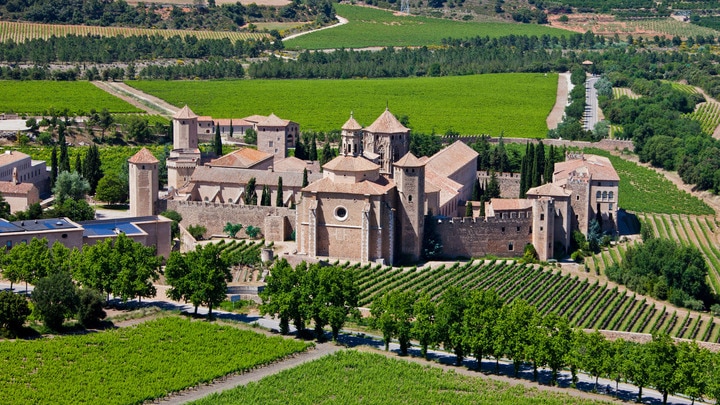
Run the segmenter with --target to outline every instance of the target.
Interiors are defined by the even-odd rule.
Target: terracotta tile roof
[[[213,120],[211,116],[199,116],[198,118],[198,122],[212,122]]]
[[[592,155],[584,155],[583,158],[574,159],[561,162],[555,164],[554,173],[553,177],[559,179],[565,179],[574,174],[589,174],[592,180],[618,181],[620,180],[618,175],[608,158],[602,156]]]
[[[135,164],[145,163],[146,164],[150,164],[159,163],[159,160],[146,148],[144,147],[134,155],[128,159],[128,162]]]
[[[251,148],[244,147],[218,158],[213,160],[206,165],[213,167],[251,168],[253,166],[268,159],[272,159],[274,155]]]
[[[198,118],[198,117],[186,104],[182,109],[177,112],[173,117],[175,119],[191,119]]]
[[[21,152],[17,151],[10,150],[6,150],[4,154],[0,154],[0,166],[4,166],[8,164],[16,162],[30,157],[30,156]]]
[[[374,170],[379,170],[380,166],[362,157],[344,156],[339,156],[322,166],[324,169],[332,171],[358,172]]]
[[[278,178],[283,177],[283,187],[300,187],[302,184],[303,173],[283,172],[274,172],[267,170],[243,169],[220,167],[199,166],[194,170],[189,183],[220,184],[228,185],[232,187],[239,185],[245,185],[252,177],[256,177],[256,184],[263,185],[276,186],[278,182]],[[308,173],[308,181],[311,182],[322,178],[322,173]]]
[[[426,168],[444,176],[449,177],[455,173],[470,162],[475,162],[477,158],[478,153],[461,141],[459,140],[443,149],[431,157],[427,160]]]
[[[375,181],[365,180],[355,183],[343,183],[333,182],[330,178],[326,177],[307,185],[302,191],[312,192],[337,193],[363,195],[382,195],[386,193],[390,190],[395,187],[395,182],[384,177],[380,177]]]
[[[281,119],[272,112],[271,115],[262,121],[257,123],[257,127],[284,127],[288,125],[290,121]]]
[[[543,185],[529,189],[526,194],[528,195],[543,196],[562,197],[566,197],[572,194],[572,192],[556,184],[548,183]]]
[[[17,183],[4,181],[0,181],[0,193],[5,194],[18,194],[25,195],[29,193],[35,186],[31,183]]]
[[[355,131],[362,130],[362,126],[356,121],[351,112],[351,115],[347,122],[343,125],[341,129],[351,131]]]
[[[409,151],[406,155],[394,163],[394,166],[401,167],[420,167],[425,166],[425,163],[421,161],[410,152]]]
[[[273,166],[273,170],[277,172],[302,172],[305,168],[310,172],[319,173],[319,165],[317,161],[312,162],[299,159],[295,157],[288,157],[274,162]]]
[[[442,207],[458,195],[463,186],[460,184],[450,179],[431,170],[425,170],[426,189],[426,193],[429,185],[431,189],[433,187],[439,190],[439,205]]]
[[[253,115],[243,118],[243,120],[256,124],[263,121],[267,119],[267,117],[266,116],[258,115]]]
[[[524,210],[532,208],[532,200],[526,199],[511,199],[493,198],[490,202],[491,207],[495,211],[513,211]]]
[[[387,134],[400,133],[405,133],[410,131],[410,129],[403,126],[387,108],[369,127],[365,128],[365,131],[373,133],[383,133]]]
[[[234,126],[253,126],[253,122],[247,121],[243,119],[237,118],[234,118],[230,119],[219,119],[215,120],[216,125],[221,126],[230,126],[232,122],[233,127]]]

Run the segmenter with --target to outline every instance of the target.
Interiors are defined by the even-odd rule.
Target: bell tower
[[[418,261],[421,257],[424,229],[425,199],[425,163],[417,158],[410,152],[393,164],[393,177],[397,187],[398,195],[398,210],[397,214],[400,222],[398,229],[401,243],[400,250],[401,257],[410,261]]]
[[[159,161],[147,148],[143,148],[128,160],[129,166],[129,184],[130,206],[130,214],[137,217],[154,215],[158,196],[159,181],[158,172]]]
[[[347,156],[357,156],[362,155],[363,151],[362,142],[362,126],[354,119],[352,111],[349,120],[342,126],[341,138],[342,138],[340,154]]]

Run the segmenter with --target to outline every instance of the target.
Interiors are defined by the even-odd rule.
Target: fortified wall
[[[520,191],[520,173],[504,172],[495,174],[499,185],[500,186],[501,198],[518,198]],[[487,181],[489,184],[491,177],[491,172],[487,171],[478,171],[477,176],[481,186],[483,186]]]
[[[167,210],[177,211],[183,218],[181,224],[185,227],[193,225],[204,225],[207,229],[206,235],[223,234],[223,228],[227,222],[235,224],[239,223],[246,227],[250,225],[261,228],[264,236],[282,235],[280,237],[286,238],[294,231],[296,210],[285,207],[251,206],[197,201],[187,201],[167,200]],[[284,227],[281,229],[266,229],[266,223],[271,227]],[[265,221],[269,217],[276,217],[271,221]],[[242,229],[238,235],[244,235]]]
[[[522,256],[525,245],[532,242],[532,218],[512,219],[487,219],[480,217],[472,218],[467,217],[441,221],[434,224],[436,231],[442,242],[443,248],[443,256],[449,259],[454,258],[467,258],[491,255],[502,257],[515,257]]]

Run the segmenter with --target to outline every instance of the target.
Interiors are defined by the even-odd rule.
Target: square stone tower
[[[197,133],[198,127],[198,116],[186,105],[173,116],[173,150],[179,150],[198,149],[198,137]]]
[[[394,175],[393,166],[394,162],[404,156],[409,152],[410,134],[410,129],[401,124],[387,108],[371,125],[364,129],[363,146],[365,151],[369,151],[377,155],[381,173],[390,175]]]
[[[130,214],[133,216],[147,216],[154,215],[156,204],[158,197],[159,181],[158,172],[159,160],[155,158],[148,149],[142,148],[139,152],[134,155],[128,160],[129,164],[129,184],[130,206]]]
[[[416,158],[412,153],[408,152],[405,156],[394,163],[394,173],[393,177],[398,191],[398,206],[400,252],[402,258],[411,261],[418,261],[421,257],[424,228],[425,172],[425,163]]]

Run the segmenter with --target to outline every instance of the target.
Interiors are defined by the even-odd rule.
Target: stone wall
[[[625,149],[629,151],[634,151],[634,143],[630,140],[626,140],[604,139],[598,142],[576,141],[565,140],[545,138],[541,139],[545,146],[553,145],[562,147],[563,146],[585,148],[596,148],[608,151],[620,150],[621,151]],[[442,138],[443,142],[449,144],[459,139],[469,145],[480,139],[481,135],[475,136],[445,136]],[[530,138],[508,138],[506,137],[502,139],[506,143],[520,143],[524,144],[529,141],[537,144],[538,139]],[[493,137],[488,140],[491,143],[497,143],[499,138]]]
[[[167,200],[167,210],[177,211],[182,217],[182,225],[186,227],[193,225],[204,225],[207,229],[206,236],[217,234],[223,234],[223,228],[227,222],[239,223],[246,227],[250,225],[263,229],[264,234],[265,219],[268,215],[277,216],[283,216],[288,218],[287,222],[289,229],[288,235],[294,231],[296,210],[285,207],[249,206],[233,204],[226,204],[207,202]],[[245,236],[242,230],[237,236]]]
[[[496,173],[496,177],[501,190],[501,198],[512,198],[514,199],[519,197],[520,189],[520,173],[502,172],[504,173]],[[477,176],[482,187],[486,181],[490,183],[491,173],[487,171],[478,171]]]
[[[502,257],[522,257],[524,246],[532,241],[531,226],[532,218],[514,219],[499,219],[467,218],[453,218],[452,220],[440,221],[434,224],[436,231],[442,242],[444,256],[449,259],[479,257],[490,255]]]

